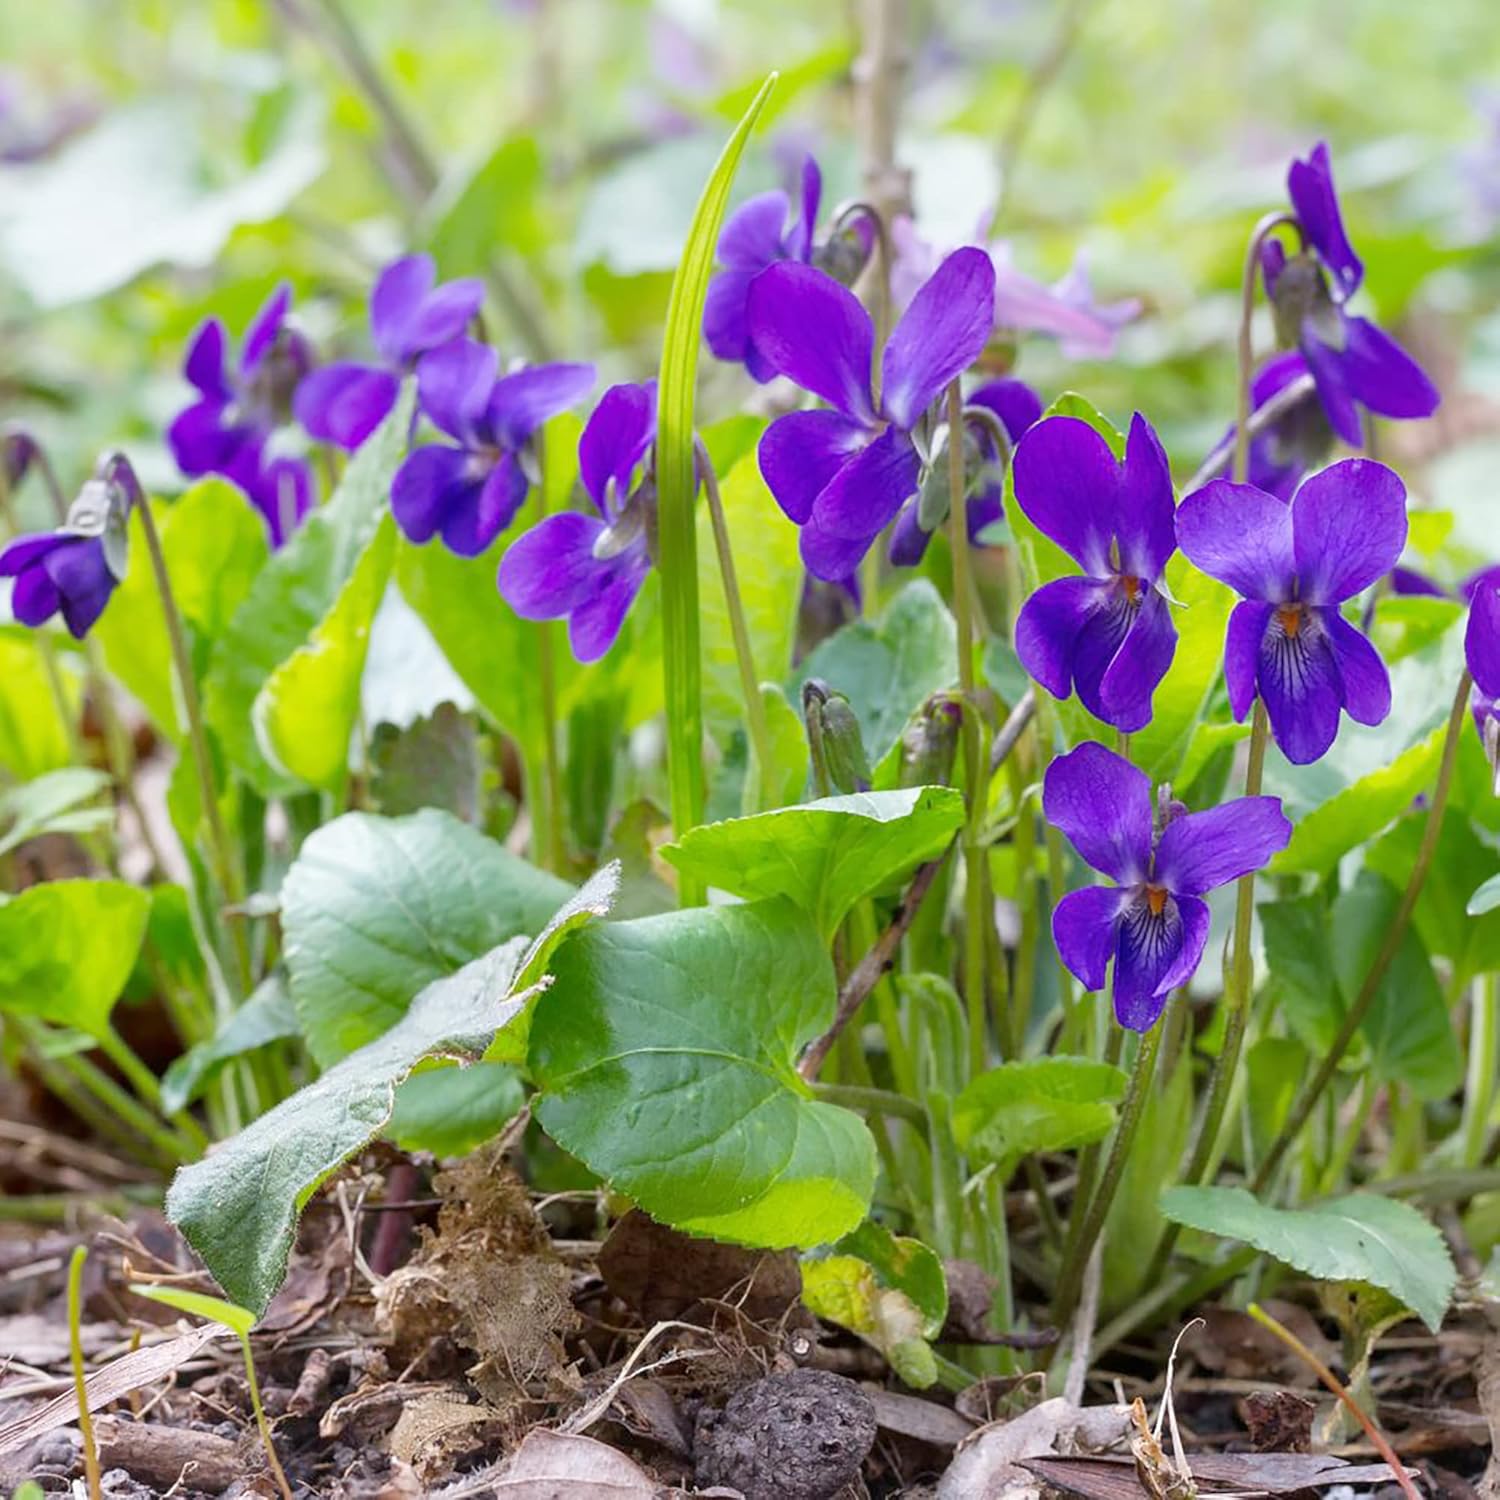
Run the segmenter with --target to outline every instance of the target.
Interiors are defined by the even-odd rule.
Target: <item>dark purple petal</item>
[[[41,566],[55,586],[60,599],[60,609],[68,629],[75,638],[82,639],[103,612],[117,582],[108,569],[102,541],[96,537],[70,539],[73,544],[50,552],[41,560]]]
[[[570,511],[547,517],[511,542],[501,560],[498,575],[498,590],[514,611],[525,620],[559,619],[573,611],[601,588],[610,560],[598,560],[594,549],[606,529],[605,523],[592,516]]]
[[[171,422],[166,435],[175,460],[184,474],[195,477],[222,469],[243,440],[243,429],[226,427],[223,421],[229,405],[216,399],[205,399],[186,408]]]
[[[49,553],[59,548],[70,544],[73,538],[56,532],[19,535],[0,549],[0,577],[14,577],[38,563]]]
[[[1279,240],[1269,236],[1261,241],[1258,257],[1267,297],[1273,297],[1275,288],[1287,259],[1284,247]]]
[[[246,491],[266,520],[273,550],[282,547],[312,507],[313,486],[310,468],[304,460],[291,457],[278,457],[269,462]]]
[[[578,452],[581,478],[585,489],[608,520],[617,519],[606,500],[611,479],[617,491],[616,508],[629,491],[632,472],[644,458],[655,436],[655,384],[620,384],[607,389],[590,416],[581,435]]]
[[[917,293],[890,336],[882,358],[882,411],[899,429],[910,430],[948,384],[979,358],[994,327],[995,270],[986,251],[968,246],[949,255]]]
[[[1071,695],[1079,637],[1097,613],[1106,607],[1111,585],[1080,577],[1064,577],[1043,585],[1024,601],[1016,622],[1015,643],[1017,654],[1026,671],[1056,698],[1063,699]]]
[[[1346,346],[1341,357],[1346,384],[1353,397],[1378,415],[1404,419],[1430,417],[1442,400],[1437,389],[1415,360],[1391,337],[1364,318],[1345,317]]]
[[[314,439],[354,451],[376,430],[394,405],[399,391],[399,378],[383,368],[343,361],[316,369],[298,383],[293,400],[293,416]]]
[[[1023,435],[1014,455],[1014,481],[1017,503],[1035,526],[1071,556],[1088,573],[1101,579],[1112,572],[1109,555],[1121,481],[1119,468],[1104,438],[1083,420],[1065,416],[1046,418]]]
[[[870,439],[867,429],[833,411],[823,409],[788,414],[771,423],[762,436],[757,450],[760,472],[786,516],[798,525],[807,524],[817,497],[835,475]]]
[[[1468,668],[1480,690],[1491,698],[1500,698],[1500,587],[1483,585],[1475,589],[1471,600],[1465,638],[1465,651]]]
[[[892,530],[888,550],[889,561],[896,567],[911,567],[920,563],[931,540],[931,533],[922,529],[919,520],[918,507],[914,504],[906,504],[900,513]]]
[[[1003,379],[990,382],[974,390],[967,398],[967,404],[984,406],[998,417],[1014,445],[1027,430],[1042,419],[1043,405],[1039,395],[1026,383],[1018,379]]]
[[[1319,142],[1306,161],[1293,160],[1288,172],[1287,189],[1298,218],[1318,257],[1331,274],[1344,301],[1359,288],[1363,275],[1363,265],[1347,239],[1332,175],[1327,143]]]
[[[1137,614],[1119,585],[1111,583],[1100,589],[1095,613],[1080,631],[1075,644],[1074,665],[1074,688],[1080,701],[1089,712],[1108,723],[1114,724],[1114,706],[1103,697],[1102,685],[1124,644]],[[1133,701],[1129,706],[1136,714],[1140,711]],[[1149,698],[1144,705],[1149,715]]]
[[[703,325],[704,338],[715,357],[728,362],[744,362],[751,347],[749,334],[747,304],[750,284],[760,270],[725,269],[715,273],[708,286]]]
[[[503,377],[495,384],[490,399],[485,425],[496,440],[513,449],[521,447],[541,425],[551,418],[584,400],[592,389],[595,379],[594,365],[585,363],[555,363],[526,367]]]
[[[809,153],[804,159],[801,176],[800,213],[785,235],[785,251],[788,256],[799,261],[807,261],[811,253],[821,197],[821,173],[815,160]]]
[[[467,445],[474,445],[479,439],[492,392],[496,384],[498,361],[494,348],[469,340],[458,340],[424,355],[417,365],[418,392],[422,408],[430,419],[446,434]]]
[[[1392,569],[1389,578],[1390,592],[1396,596],[1410,596],[1448,598],[1448,591],[1435,580],[1416,569],[1398,565]]]
[[[1290,509],[1300,599],[1312,605],[1336,604],[1361,592],[1390,570],[1404,549],[1407,532],[1404,485],[1394,471],[1379,462],[1352,458],[1335,464],[1306,480],[1293,499]]]
[[[1225,645],[1224,672],[1230,707],[1236,721],[1242,722],[1250,710],[1257,692],[1261,648],[1275,610],[1274,605],[1257,601],[1244,601],[1236,605],[1230,616]]]
[[[1124,733],[1135,733],[1151,721],[1153,693],[1171,666],[1178,636],[1166,600],[1154,590],[1148,590],[1099,684],[1099,697],[1107,712],[1099,716]]]
[[[1278,798],[1267,796],[1239,797],[1209,810],[1181,815],[1169,823],[1158,844],[1151,880],[1175,893],[1201,895],[1261,868],[1290,841],[1293,826],[1284,815]]]
[[[1283,502],[1255,487],[1220,479],[1212,481],[1184,499],[1175,516],[1177,545],[1197,568],[1229,586],[1246,598],[1275,602],[1290,598],[1296,567],[1291,509]]]
[[[751,342],[776,371],[827,401],[846,416],[872,427],[876,420],[870,388],[874,333],[872,320],[854,295],[825,273],[805,264],[784,261],[769,267],[752,281],[748,299],[748,319]]]
[[[240,355],[240,371],[243,378],[251,376],[275,343],[291,303],[292,295],[290,286],[284,282],[279,284],[246,329]]]
[[[226,401],[232,398],[233,392],[227,377],[225,353],[226,349],[226,336],[222,322],[217,318],[210,318],[199,326],[189,344],[184,364],[184,377],[206,397]]]
[[[1272,611],[1261,645],[1258,675],[1258,689],[1265,704],[1274,737],[1284,756],[1294,764],[1310,764],[1326,752],[1336,737],[1344,689],[1329,637],[1316,611],[1302,611],[1294,634],[1286,625],[1280,612]]]
[[[1043,810],[1046,820],[1065,834],[1086,863],[1125,886],[1144,880],[1149,870],[1152,839],[1151,782],[1143,771],[1098,743],[1089,741],[1051,762],[1044,777]]]
[[[430,255],[414,254],[397,259],[384,267],[376,281],[371,298],[370,319],[372,339],[376,349],[389,364],[400,367],[417,350],[410,349],[407,331],[423,299],[433,286],[436,277],[435,266]]]
[[[1352,447],[1361,447],[1363,436],[1358,406],[1350,389],[1344,354],[1321,342],[1314,334],[1305,331],[1299,347],[1313,375],[1318,395],[1330,425],[1339,438]]]
[[[1128,1029],[1145,1032],[1158,1021],[1171,991],[1188,980],[1200,962],[1211,922],[1208,905],[1193,896],[1169,897],[1159,913],[1152,911],[1144,892],[1126,908],[1118,925],[1113,984],[1113,1002],[1117,1021]]]
[[[616,639],[625,618],[650,570],[650,562],[644,546],[619,554],[601,589],[572,613],[569,623],[569,640],[575,659],[586,664],[597,660],[606,654]]]
[[[442,539],[449,550],[461,557],[474,557],[484,552],[511,522],[525,501],[530,486],[514,454],[502,453],[481,484],[472,484],[461,500],[455,496],[440,524]]]
[[[442,528],[450,511],[471,501],[472,493],[480,487],[485,474],[473,475],[471,455],[463,450],[441,445],[426,445],[414,449],[397,471],[392,483],[391,500],[392,513],[403,534],[414,543],[425,544]]]
[[[1096,991],[1103,989],[1108,963],[1114,952],[1116,923],[1128,896],[1116,887],[1090,886],[1067,894],[1055,906],[1052,918],[1052,932],[1058,955],[1069,970],[1087,990]]]
[[[717,259],[724,268],[755,274],[785,257],[783,236],[790,210],[790,203],[786,192],[774,189],[751,197],[728,217],[721,232],[717,250]]]
[[[1160,578],[1176,546],[1174,523],[1175,508],[1170,468],[1164,449],[1151,426],[1138,411],[1133,416],[1127,442],[1114,531],[1120,544],[1121,571],[1152,584]]]
[[[830,583],[841,583],[854,574],[876,538],[877,533],[857,538],[836,537],[820,530],[815,523],[810,522],[800,530],[799,552],[805,566],[813,576]]]
[[[61,594],[43,567],[39,566],[29,567],[17,577],[10,600],[11,612],[19,622],[33,628],[41,626],[56,613],[62,604]]]
[[[892,520],[906,500],[918,492],[919,462],[910,438],[896,427],[890,427],[841,466],[817,495],[810,520],[827,535],[846,538],[873,538]]]
[[[1386,668],[1374,646],[1360,631],[1343,619],[1336,606],[1318,610],[1328,634],[1335,662],[1342,682],[1344,711],[1359,723],[1374,726],[1384,721],[1391,709],[1391,684]]]

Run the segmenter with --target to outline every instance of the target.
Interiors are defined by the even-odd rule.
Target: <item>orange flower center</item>
[[[1146,887],[1146,897],[1149,910],[1153,916],[1161,916],[1169,893],[1164,887],[1152,885]]]
[[[1277,618],[1286,636],[1295,639],[1299,634],[1303,618],[1303,610],[1301,604],[1286,604],[1278,607],[1276,612]]]
[[[1138,577],[1131,575],[1121,575],[1119,581],[1124,591],[1128,602],[1132,604],[1136,603],[1141,593],[1141,585]]]

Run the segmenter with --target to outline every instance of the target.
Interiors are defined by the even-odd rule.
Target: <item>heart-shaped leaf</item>
[[[561,947],[552,963],[555,983],[537,1005],[530,1037],[530,1067],[542,1090],[537,1116],[549,1135],[662,1223],[718,1239],[764,1247],[810,1246],[835,1239],[862,1220],[875,1182],[874,1144],[862,1120],[846,1110],[815,1101],[794,1066],[802,1046],[831,1022],[836,1000],[835,976],[824,945],[810,918],[789,902],[778,900],[739,906],[698,908],[584,929]]]
[[[1001,1064],[972,1080],[955,1101],[953,1125],[959,1146],[979,1160],[1011,1165],[1034,1152],[1068,1149],[1102,1140],[1113,1126],[1127,1080],[1119,1068],[1077,1057],[1056,1056]]]

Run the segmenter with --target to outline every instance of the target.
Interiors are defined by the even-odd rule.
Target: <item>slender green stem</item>
[[[1100,1330],[1094,1341],[1093,1353],[1095,1362],[1135,1331],[1158,1318],[1167,1322],[1180,1310],[1193,1305],[1252,1266],[1262,1253],[1254,1247],[1244,1247],[1218,1262],[1163,1281],[1143,1277],[1141,1294]]]
[[[118,712],[97,641],[90,637],[85,644],[88,666],[88,681],[90,697],[98,711],[103,731],[102,737],[106,761],[113,781],[133,814],[139,835],[157,872],[168,868],[134,784],[134,751]]]
[[[1260,1192],[1269,1183],[1282,1159],[1336,1073],[1348,1049],[1367,1016],[1387,972],[1400,947],[1435,854],[1454,773],[1457,751],[1467,715],[1471,680],[1466,670],[1460,678],[1445,732],[1439,770],[1421,840],[1406,887],[1382,943],[1339,1030],[1310,1082],[1306,1085],[1254,1178],[1253,1191]]]
[[[161,1096],[159,1079],[112,1026],[107,1024],[97,1039],[102,1051],[120,1070],[143,1100],[160,1112]],[[207,1149],[208,1139],[194,1119],[183,1111],[166,1117],[200,1152]]]
[[[1489,973],[1473,983],[1471,989],[1468,1052],[1469,1066],[1460,1137],[1463,1143],[1462,1160],[1467,1168],[1479,1167],[1485,1157],[1500,1068],[1500,979]]]
[[[877,1114],[907,1121],[915,1125],[925,1134],[927,1129],[927,1115],[921,1104],[902,1095],[880,1088],[846,1084],[828,1084],[817,1082],[812,1085],[814,1096],[822,1102],[836,1104],[856,1111]]]
[[[1319,1178],[1319,1196],[1331,1195],[1341,1182],[1370,1118],[1379,1089],[1375,1074],[1369,1073],[1361,1081],[1359,1095],[1352,1117],[1347,1127],[1338,1132],[1333,1148]]]
[[[160,539],[149,502],[141,495],[136,502],[159,596],[198,785],[214,869],[223,899],[230,905],[244,904],[245,885],[223,821],[194,672]],[[243,994],[248,994],[253,975],[248,936],[242,921],[232,919],[225,923],[238,960]]]
[[[1269,236],[1283,225],[1300,226],[1295,217],[1283,212],[1274,212],[1262,218],[1253,231],[1247,247],[1242,283],[1241,315],[1237,345],[1239,383],[1231,478],[1238,483],[1246,482],[1248,473],[1253,365],[1253,318],[1257,285],[1260,277],[1260,251]]]
[[[88,1251],[82,1244],[72,1251],[67,1281],[67,1299],[70,1358],[78,1412],[78,1425],[81,1433],[89,1500],[101,1500],[102,1494],[100,1465],[88,1395],[81,1335],[82,1300],[81,1295],[82,1274]]]
[[[1078,1159],[1078,1173],[1067,1224],[1062,1265],[1066,1267],[1076,1261],[1080,1269],[1087,1261],[1078,1257],[1078,1247],[1088,1215],[1088,1207],[1093,1199],[1099,1174],[1102,1147],[1097,1142],[1084,1148]],[[1112,1024],[1109,1029],[1103,1060],[1117,1066],[1123,1051],[1124,1029]]]
[[[703,485],[712,526],[721,582],[724,593],[751,745],[758,765],[759,793],[757,811],[766,806],[772,767],[772,753],[769,729],[755,665],[732,553],[731,539],[714,468],[706,450],[700,440],[697,444],[699,476]]]
[[[1079,1233],[1071,1235],[1053,1298],[1053,1318],[1059,1326],[1065,1325],[1075,1311],[1085,1268],[1105,1223],[1124,1172],[1153,1079],[1165,1027],[1161,1021],[1141,1036],[1111,1147],[1099,1184],[1093,1193]]]
[[[556,626],[550,621],[537,622],[538,680],[542,725],[542,761],[540,782],[528,776],[527,791],[533,830],[532,859],[561,875],[566,867],[561,759],[557,699],[555,648]],[[547,515],[548,488],[545,478],[548,457],[545,433],[538,433],[534,441],[545,479],[537,486],[539,517]]]
[[[269,1425],[260,1396],[251,1347],[248,1335],[241,1334],[240,1339],[246,1371],[248,1391],[260,1436],[272,1473],[285,1500],[294,1500],[293,1492],[278,1458]]]

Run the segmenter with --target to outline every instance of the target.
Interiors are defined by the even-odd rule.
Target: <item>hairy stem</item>
[[[1305,1086],[1256,1175],[1251,1189],[1259,1193],[1272,1180],[1277,1168],[1336,1073],[1348,1049],[1367,1016],[1383,980],[1400,947],[1435,854],[1453,776],[1458,747],[1468,709],[1471,678],[1466,670],[1461,676],[1447,724],[1439,770],[1421,840],[1405,890],[1382,943],[1339,1030],[1310,1082]]]

